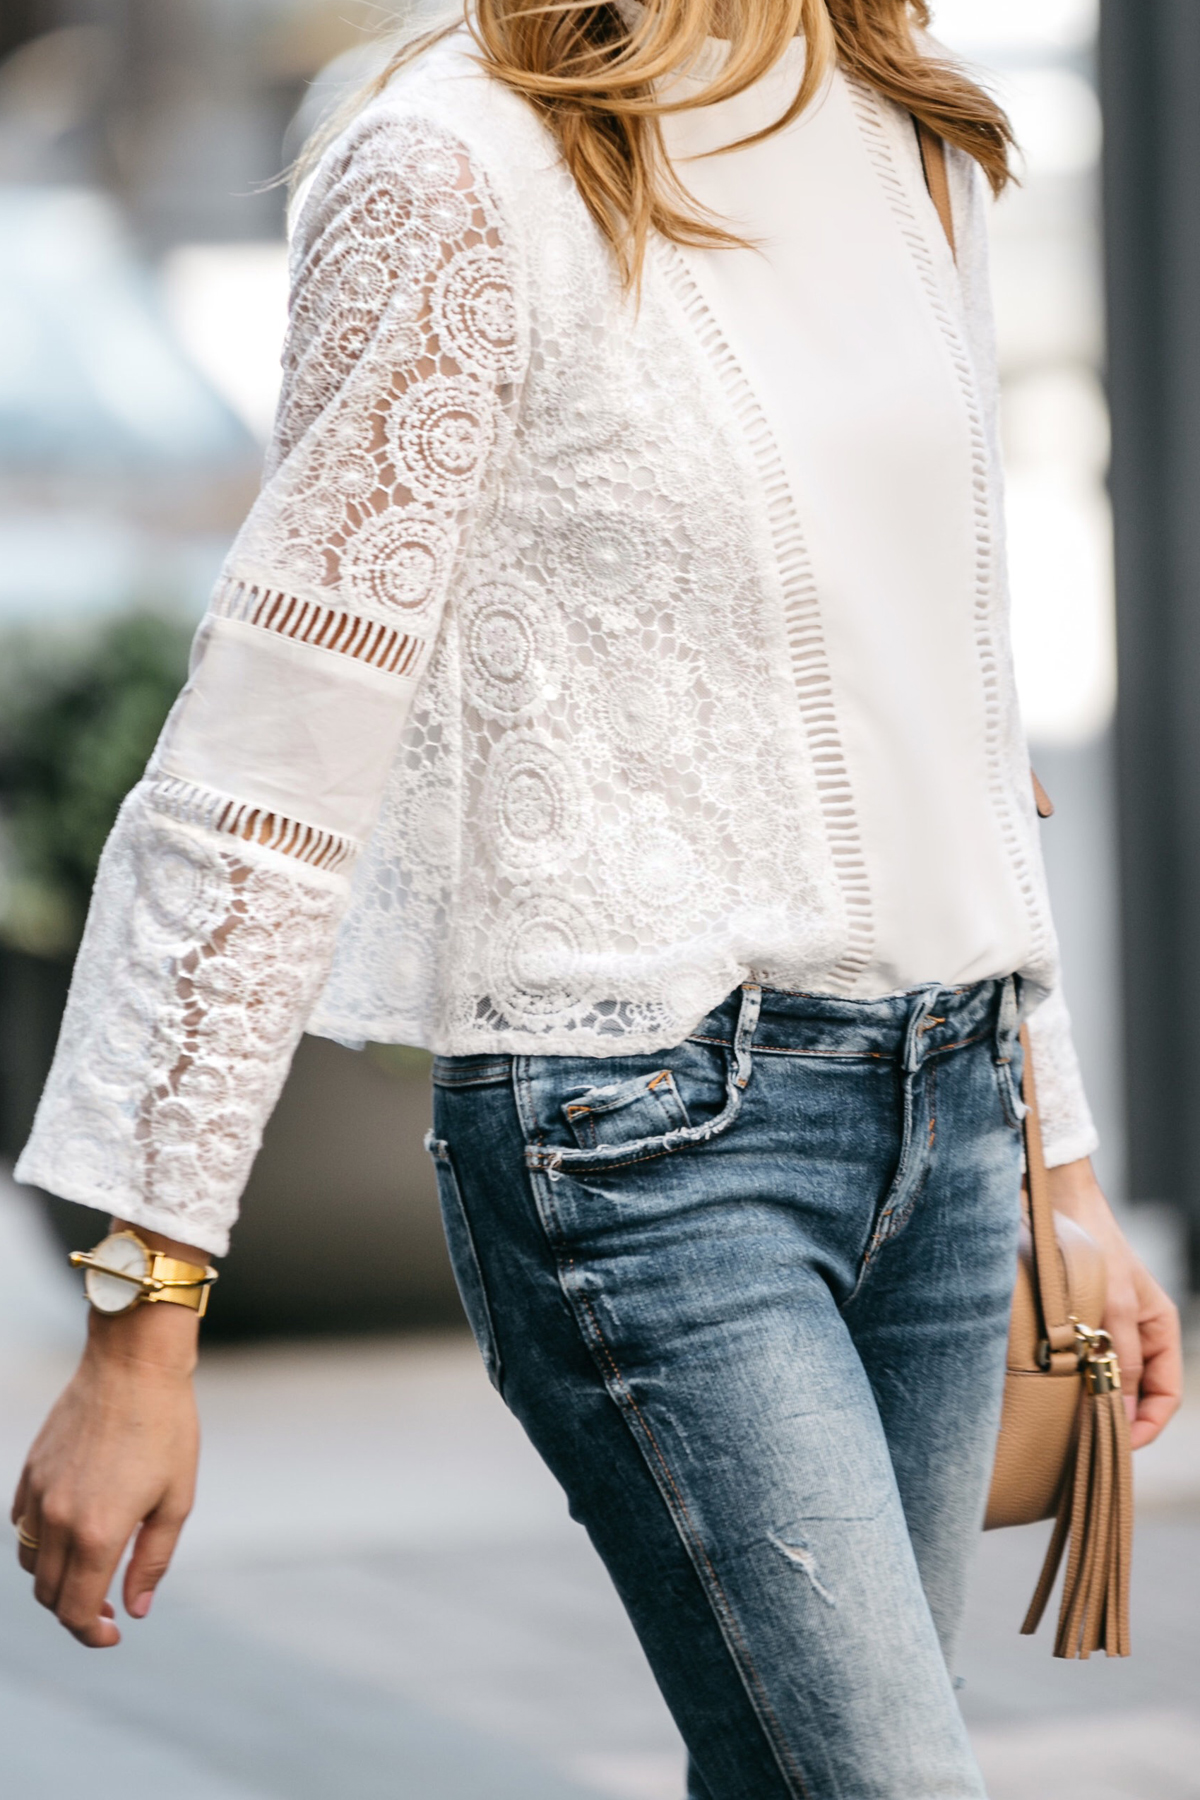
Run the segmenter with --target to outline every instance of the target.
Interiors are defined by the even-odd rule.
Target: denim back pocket
[[[431,1133],[426,1134],[425,1146],[434,1161],[441,1214],[454,1276],[466,1317],[491,1382],[499,1390],[502,1373],[491,1309],[473,1235],[461,1195],[448,1144]]]
[[[691,1123],[671,1071],[662,1069],[612,1084],[595,1087],[564,1101],[560,1110],[581,1150],[616,1146],[651,1139]]]

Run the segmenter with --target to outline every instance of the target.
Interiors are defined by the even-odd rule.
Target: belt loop
[[[734,1048],[736,1062],[735,1085],[743,1091],[750,1081],[752,1073],[751,1045],[761,1012],[762,992],[760,985],[747,983],[742,986],[742,997],[735,1035]]]
[[[1010,975],[1002,982],[996,1022],[996,1060],[1001,1063],[1007,1063],[1011,1061],[1020,1023],[1020,1009],[1016,976]]]
[[[936,983],[920,990],[914,995],[908,1021],[904,1045],[903,1063],[905,1075],[911,1075],[919,1068],[923,1058],[923,1025],[939,990]]]

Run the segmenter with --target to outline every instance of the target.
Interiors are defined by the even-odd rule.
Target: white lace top
[[[298,213],[283,397],[262,493],[234,546],[196,643],[190,679],[105,849],[55,1063],[17,1176],[221,1254],[259,1140],[301,1033],[425,1044],[445,1052],[607,1055],[676,1043],[741,980],[853,995],[875,990],[880,929],[845,688],[830,664],[831,621],[798,461],[754,363],[742,353],[695,254],[655,244],[638,304],[622,296],[611,258],[535,114],[479,69],[462,33],[406,69],[327,153]],[[972,579],[964,592],[982,727],[979,795],[1020,903],[1021,972],[1042,1004],[1032,1018],[1049,1160],[1083,1156],[1095,1143],[1063,1009],[1008,641],[984,230],[977,177],[964,159],[951,159],[961,261],[956,272],[924,187],[911,122],[864,91],[844,89],[883,220],[956,390],[970,457]]]

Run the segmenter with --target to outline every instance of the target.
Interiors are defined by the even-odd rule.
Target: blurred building
[[[0,337],[0,619],[94,612],[146,600],[199,612],[227,543],[253,495],[275,396],[286,292],[282,238],[284,135],[311,78],[336,54],[361,41],[366,14],[378,25],[379,9],[287,0],[9,0],[0,38]]]
[[[936,34],[975,68],[1010,113],[1021,151],[1020,182],[992,210],[992,243],[1008,497],[1008,539],[1017,677],[1035,764],[1058,809],[1042,833],[1075,1036],[1102,1142],[1096,1165],[1106,1188],[1118,1204],[1128,1196],[1113,725],[1117,687],[1111,508],[1106,484],[1110,434],[1106,400],[1101,183],[1102,118],[1097,89],[1098,0],[941,0],[934,8]],[[1131,1219],[1145,1251],[1168,1278],[1176,1278],[1176,1234],[1169,1214]]]
[[[1200,1290],[1200,1080],[1193,1046],[1200,992],[1200,395],[1200,8],[1191,0],[1103,0],[1101,46],[1106,139],[1105,182],[1111,395],[1115,427],[1113,483],[1117,530],[1121,680],[1119,722],[1124,964],[1128,1042],[1131,1177],[1134,1193],[1183,1207],[1188,1221],[1191,1285]]]

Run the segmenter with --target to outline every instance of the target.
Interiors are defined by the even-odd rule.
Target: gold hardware
[[[137,1286],[144,1291],[149,1291],[152,1285],[151,1278],[147,1275],[139,1275],[130,1271],[114,1268],[97,1260],[92,1252],[71,1252],[69,1259],[71,1266],[78,1268],[89,1268],[101,1273]]]
[[[1075,1332],[1077,1365],[1090,1394],[1121,1391],[1120,1367],[1109,1335],[1106,1330],[1094,1328],[1082,1323],[1073,1315],[1068,1315]],[[1043,1338],[1038,1341],[1035,1356],[1036,1366],[1044,1372],[1052,1368],[1052,1350],[1048,1340]]]
[[[190,1307],[202,1318],[206,1312],[211,1286],[218,1278],[218,1271],[210,1266],[200,1267],[151,1249],[133,1230],[113,1235],[129,1239],[138,1245],[145,1258],[144,1273],[114,1267],[98,1258],[95,1252],[70,1252],[69,1261],[72,1266],[125,1282],[138,1290],[130,1305],[169,1302]],[[186,1272],[181,1274],[167,1273],[167,1270]]]
[[[1121,1391],[1122,1385],[1119,1364],[1115,1353],[1110,1351],[1106,1356],[1086,1358],[1081,1369],[1088,1393],[1094,1395]]]
[[[70,1259],[72,1266],[92,1268],[97,1272],[137,1285],[148,1296],[158,1295],[169,1289],[191,1289],[210,1286],[218,1277],[216,1270],[209,1269],[201,1276],[194,1278],[165,1278],[148,1275],[139,1276],[129,1271],[121,1270],[99,1262],[91,1253],[71,1252]]]
[[[1107,1331],[1087,1326],[1071,1315],[1080,1349],[1080,1367],[1088,1393],[1093,1395],[1122,1391],[1120,1368],[1110,1335]]]
[[[1092,1354],[1098,1350],[1102,1356],[1112,1351],[1112,1340],[1106,1330],[1091,1327],[1083,1323],[1074,1315],[1070,1313],[1069,1320],[1074,1328],[1077,1342],[1080,1346],[1081,1357]]]

